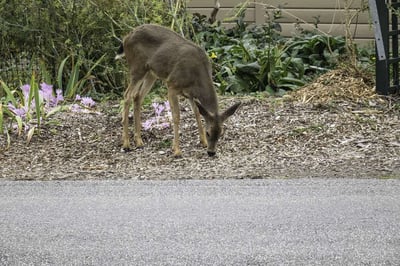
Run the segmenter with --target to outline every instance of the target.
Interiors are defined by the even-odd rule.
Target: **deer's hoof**
[[[129,147],[123,147],[122,149],[121,147],[121,152],[126,153],[130,152],[133,150]]]
[[[174,156],[173,154],[174,158],[178,159],[183,157],[182,154],[182,152],[180,151],[176,151],[175,153],[174,151]]]

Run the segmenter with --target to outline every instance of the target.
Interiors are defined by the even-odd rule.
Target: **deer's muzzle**
[[[211,151],[207,151],[208,155],[211,157],[215,156],[216,154],[216,152]]]

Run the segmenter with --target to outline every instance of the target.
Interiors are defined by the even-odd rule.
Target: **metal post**
[[[397,12],[392,12],[392,18],[391,22],[392,26],[391,28],[392,34],[391,33],[392,39],[392,56],[395,60],[393,61],[392,68],[392,73],[393,77],[392,79],[393,83],[392,84],[394,89],[396,90],[399,86],[399,59],[398,61],[399,55],[399,41],[398,20],[398,16]],[[399,11],[398,6],[399,8],[399,4],[398,0],[392,0],[392,8],[393,8],[397,11]],[[392,93],[392,89],[390,89],[389,93]]]
[[[378,94],[386,95],[389,94],[390,82],[390,75],[388,57],[389,59],[389,14],[388,9],[386,5],[386,1],[378,0],[370,0],[375,1],[376,11],[378,15],[379,22],[377,26],[381,28],[376,29],[381,32],[382,39],[377,41],[376,49],[378,57],[376,60],[376,89]],[[382,45],[384,49],[382,52]],[[381,41],[381,44],[378,42]]]

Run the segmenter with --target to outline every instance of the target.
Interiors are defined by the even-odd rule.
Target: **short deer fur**
[[[156,25],[143,25],[136,28],[124,38],[123,43],[116,58],[125,56],[128,64],[131,76],[130,83],[124,94],[124,105],[122,121],[123,127],[123,148],[126,152],[130,147],[128,120],[129,110],[133,99],[134,107],[135,139],[136,148],[144,145],[141,136],[141,105],[145,96],[149,91],[157,79],[163,80],[168,88],[168,97],[172,113],[174,137],[172,147],[174,155],[178,157],[182,155],[179,143],[179,132],[180,110],[178,96],[182,95],[188,99],[195,114],[200,136],[200,140],[203,146],[207,146],[207,151],[210,156],[216,155],[216,144],[223,132],[223,122],[229,117],[234,114],[240,105],[240,103],[235,104],[222,113],[219,114],[217,96],[213,85],[210,60],[204,50],[190,41],[185,39],[176,33],[164,27]],[[200,114],[204,117],[206,124],[206,131],[202,125]]]

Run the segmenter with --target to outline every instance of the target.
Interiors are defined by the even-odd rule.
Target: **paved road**
[[[0,182],[0,265],[400,265],[400,180],[308,179],[291,180],[207,181],[184,181],[150,182],[138,181],[32,182]]]

